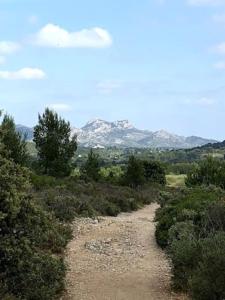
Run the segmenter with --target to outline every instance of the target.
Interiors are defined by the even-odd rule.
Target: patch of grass
[[[185,174],[177,175],[171,174],[166,176],[167,184],[170,187],[183,187],[185,186],[185,182],[186,176]]]

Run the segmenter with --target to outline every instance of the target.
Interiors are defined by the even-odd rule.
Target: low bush
[[[34,252],[34,249],[30,248],[26,245],[25,241],[21,241],[20,243],[9,245],[13,248],[6,254],[10,255],[11,259],[7,261],[7,268],[4,273],[4,282],[6,285],[8,290],[19,298],[31,300],[53,299],[59,292],[61,292],[64,286],[65,268],[63,261],[63,259],[55,256],[51,256],[47,253],[41,253]]]
[[[212,235],[207,238],[200,241],[200,251],[201,255],[196,268],[194,268],[193,272],[189,280],[190,292],[193,300],[220,300],[225,299],[225,254],[225,232],[218,232],[214,235]]]
[[[184,222],[188,220],[192,220],[196,225],[200,224],[203,220],[203,217],[209,206],[214,202],[221,198],[224,193],[222,190],[213,188],[199,188],[193,189],[181,189],[171,193],[172,194],[161,194],[161,197],[166,197],[166,199],[163,207],[157,212],[155,220],[157,221],[156,232],[156,239],[159,245],[164,248],[168,245],[169,229],[178,222]]]
[[[35,189],[32,191],[36,202],[46,210],[52,213],[62,222],[71,222],[76,217],[80,216],[93,217],[97,215],[106,215],[115,216],[122,212],[129,212],[137,209],[145,204],[149,204],[157,199],[159,187],[157,186],[150,186],[144,187],[140,190],[134,190],[131,188],[124,186],[118,186],[102,182],[94,182],[88,183],[71,178],[67,178],[54,181],[44,179],[35,176]],[[41,191],[39,183],[43,181],[48,183],[46,185],[42,185]]]
[[[26,169],[22,168],[10,161],[0,157],[0,182],[1,186],[0,191],[0,258],[0,291],[1,299],[25,299],[30,300],[53,299],[63,288],[65,272],[65,266],[62,259],[56,254],[61,254],[71,235],[70,229],[65,225],[60,224],[54,216],[47,212],[35,202],[28,192],[29,183],[28,178],[29,174]]]
[[[169,232],[169,247],[168,252],[170,256],[172,262],[173,286],[176,290],[188,291],[188,281],[192,273],[195,266],[199,259],[199,251],[198,242],[195,231],[195,227],[192,221],[188,221],[184,222],[179,222],[172,226]]]
[[[211,187],[207,188],[200,187],[193,189],[187,189],[176,191],[161,193],[161,208],[157,211],[156,219],[158,222],[156,232],[156,238],[158,243],[161,247],[166,248],[172,262],[173,288],[187,292],[191,295],[191,299],[198,300],[223,300],[225,296],[225,251],[225,192],[221,189]]]
[[[31,173],[31,182],[34,188],[38,190],[44,190],[42,189],[48,187],[52,187],[56,186],[57,182],[57,179],[53,177],[45,175],[40,176],[33,173],[32,175]]]

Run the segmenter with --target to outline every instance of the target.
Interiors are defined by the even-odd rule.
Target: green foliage
[[[5,152],[7,153],[7,158],[11,159],[16,163],[21,165],[25,165],[27,161],[28,157],[25,138],[20,135],[20,133],[16,132],[16,127],[14,121],[12,117],[6,114],[3,118],[1,125],[1,140],[4,145]]]
[[[38,160],[44,174],[50,175],[58,177],[66,176],[70,174],[72,167],[72,159],[74,155],[77,148],[76,136],[71,137],[71,132],[70,123],[60,118],[57,113],[55,113],[47,108],[42,116],[39,114],[39,123],[34,129],[34,141],[36,145],[38,152]]]
[[[186,181],[187,186],[204,185],[213,185],[218,186],[224,189],[225,189],[225,161],[221,161],[217,159],[211,158],[213,157],[208,157],[208,158],[200,162],[188,175]]]
[[[86,162],[82,169],[82,178],[97,181],[100,179],[100,164],[99,157],[98,155],[94,153],[93,149],[91,149],[88,155],[87,161]]]
[[[127,185],[133,187],[131,188],[136,188],[145,184],[146,183],[166,185],[166,178],[165,169],[161,163],[156,161],[150,161],[137,159],[135,156],[130,156],[124,176],[124,183]]]
[[[137,188],[139,186],[143,185],[145,181],[145,172],[144,167],[142,161],[141,161],[134,156],[131,156],[129,159],[126,171],[124,176],[124,180],[127,185],[133,188]]]
[[[181,175],[190,173],[193,169],[194,165],[193,163],[183,162],[179,163],[172,163],[167,165],[167,172],[170,174]]]
[[[172,263],[173,281],[174,288],[187,292],[191,295],[191,299],[198,300],[224,299],[225,293],[225,261],[224,257],[225,241],[225,204],[224,200],[225,194],[224,190],[213,188],[205,188],[188,189],[163,195],[165,199],[161,201],[162,205],[157,213],[156,220],[158,221],[156,233],[157,240],[160,246],[166,247]]]
[[[188,291],[188,281],[199,259],[199,249],[195,231],[195,226],[192,221],[187,221],[183,222],[179,222],[174,225],[170,228],[168,238],[169,236],[169,253],[172,263],[173,283],[173,287],[177,290],[182,290],[186,292]]]
[[[122,178],[124,174],[124,172],[120,166],[112,166],[110,167],[102,167],[100,170],[100,175],[102,179],[112,183],[120,183]]]
[[[27,193],[28,183],[28,173],[26,169],[22,168],[10,161],[5,159],[0,156],[0,241],[0,274],[2,290],[0,292],[3,296],[3,299],[8,297],[7,294],[14,296],[17,298],[32,300],[51,299],[63,288],[63,280],[65,272],[65,268],[62,259],[53,254],[60,253],[65,246],[70,236],[70,231],[66,227],[62,226],[49,214],[39,207]]]
[[[165,196],[167,197],[165,205],[157,212],[156,217],[157,224],[156,229],[156,238],[159,245],[164,248],[168,245],[168,241],[169,233],[170,228],[178,222],[184,222],[182,221],[192,220],[197,225],[202,219],[202,215],[209,205],[216,201],[221,196],[222,192],[220,190],[210,189],[198,188],[193,190],[188,190],[182,189],[170,195],[166,194]]]
[[[165,169],[160,162],[156,161],[143,161],[144,172],[144,176],[147,182],[156,183],[158,183],[164,185],[166,184],[166,176]]]
[[[45,175],[41,175],[41,176],[34,173],[32,173],[31,176],[31,182],[34,187],[38,190],[42,190],[47,187],[53,187],[57,185],[58,179],[57,179],[54,177]]]
[[[218,231],[224,231],[225,233],[225,202],[223,201],[219,201],[209,205],[207,212],[203,218],[202,225],[203,228],[207,235],[208,232],[212,233]]]
[[[200,241],[200,249],[201,257],[189,280],[190,287],[192,299],[197,300],[220,300],[225,299],[225,257],[224,253],[225,245],[225,232],[219,232]]]
[[[73,177],[61,179],[55,179],[55,181],[50,177],[48,181],[45,176],[36,176],[32,176],[35,189],[33,192],[36,202],[40,204],[46,210],[52,213],[61,221],[70,222],[76,217],[82,216],[89,217],[93,217],[99,215],[106,215],[115,216],[122,212],[129,212],[137,209],[145,204],[148,204],[157,199],[158,195],[158,187],[153,187],[143,188],[137,191],[132,189],[129,187],[117,186],[104,182],[94,182],[88,183],[74,179]]]
[[[169,254],[171,258],[173,266],[172,268],[173,274],[173,285],[176,289],[188,292],[191,296],[191,299],[198,300],[211,300],[224,299],[225,293],[225,284],[224,280],[225,272],[225,258],[224,254],[225,244],[225,232],[218,232],[209,235],[205,238],[198,238],[193,225],[186,222],[187,223],[175,225],[176,229],[172,227],[172,231],[177,230],[176,235],[172,240],[169,250]]]
[[[9,247],[15,247],[14,251],[7,252],[7,255],[13,257],[7,263],[7,268],[4,273],[4,281],[10,291],[18,297],[18,298],[31,300],[54,299],[56,294],[62,291],[63,287],[63,279],[65,275],[65,267],[62,259],[57,257],[51,256],[49,254],[33,252],[35,251],[33,249],[29,249],[29,245],[23,243],[19,244],[6,245]]]

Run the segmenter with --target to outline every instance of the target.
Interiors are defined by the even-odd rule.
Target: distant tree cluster
[[[130,156],[128,161],[123,170],[118,166],[114,166],[106,168],[101,168],[101,162],[98,154],[97,154],[91,149],[88,155],[88,157],[81,169],[81,178],[87,180],[91,180],[96,181],[103,180],[113,183],[126,185],[135,188],[139,187],[147,183],[157,183],[162,185],[166,185],[166,174],[164,166],[160,162],[154,161],[143,161],[139,159],[134,156]]]
[[[145,183],[158,183],[164,185],[166,184],[166,176],[165,169],[160,162],[154,161],[143,161],[138,159],[134,156],[130,156],[125,174],[125,183],[134,188],[138,188],[137,187],[142,185]]]
[[[212,158],[213,157],[208,157],[208,158],[201,161],[197,164],[195,166],[192,171],[189,172],[186,181],[186,186],[207,185],[205,186],[214,185],[220,187],[224,189],[225,189],[225,161],[220,160]]]

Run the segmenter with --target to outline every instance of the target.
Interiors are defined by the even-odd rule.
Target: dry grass
[[[167,185],[171,187],[183,187],[185,186],[185,182],[186,176],[185,174],[177,175],[172,174],[171,176],[171,174],[166,176],[167,181]]]

